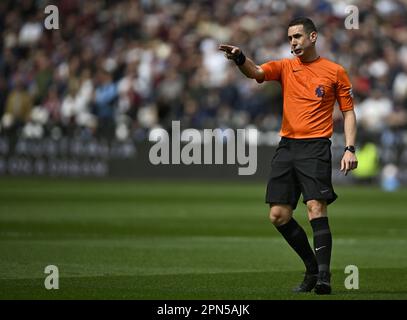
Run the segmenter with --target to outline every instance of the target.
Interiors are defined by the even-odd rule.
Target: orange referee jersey
[[[270,61],[261,65],[265,73],[265,81],[275,80],[280,82],[282,86],[284,100],[283,109],[283,117],[280,135],[284,137],[300,139],[307,138],[314,138],[331,137],[333,132],[333,121],[332,117],[335,103],[337,99],[341,111],[353,110],[352,86],[345,70],[342,66],[326,59],[321,57],[309,63],[303,63],[299,58]]]

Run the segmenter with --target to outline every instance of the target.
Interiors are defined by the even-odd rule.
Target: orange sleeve
[[[265,74],[265,76],[264,80],[267,81],[276,80],[280,80],[283,66],[282,67],[283,64],[281,60],[277,60],[279,61],[270,61],[265,63],[260,66],[263,70]]]
[[[353,110],[354,106],[353,104],[353,100],[352,85],[346,72],[344,68],[340,67],[337,72],[336,94],[336,98],[339,104],[340,110],[342,111],[346,111]]]

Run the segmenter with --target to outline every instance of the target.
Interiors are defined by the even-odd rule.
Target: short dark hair
[[[317,31],[317,30],[312,20],[306,17],[298,17],[294,19],[289,23],[288,28],[292,26],[301,25],[303,25],[304,31],[308,34],[315,31],[316,33]]]

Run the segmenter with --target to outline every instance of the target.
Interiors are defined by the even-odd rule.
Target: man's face
[[[305,31],[303,25],[296,25],[288,28],[288,38],[292,51],[295,56],[301,56],[307,53],[313,46],[316,40],[317,34],[316,32],[312,32],[308,35]]]

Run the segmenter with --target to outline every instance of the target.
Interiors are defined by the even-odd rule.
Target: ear
[[[313,44],[315,44],[317,39],[318,34],[316,33],[318,32],[314,31],[310,33],[310,39]]]

